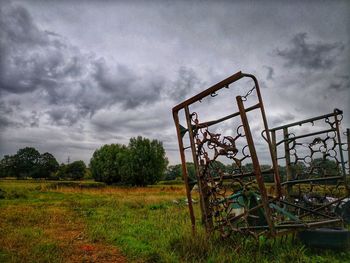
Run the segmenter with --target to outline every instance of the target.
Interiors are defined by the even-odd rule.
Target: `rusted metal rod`
[[[182,167],[183,177],[185,184],[189,210],[193,235],[195,232],[195,218],[193,208],[191,192],[189,184],[187,167],[186,166],[186,159],[184,151],[184,147],[181,135],[181,132],[179,122],[178,112],[173,112],[173,116],[176,127],[177,134],[178,138],[178,142],[180,151],[180,156],[182,163]]]
[[[296,122],[291,123],[289,124],[276,127],[269,129],[269,131],[273,131],[280,130],[284,128],[288,128],[294,126],[300,126],[303,124],[312,122],[323,119],[337,115],[339,115],[343,114],[343,111],[339,110],[340,109],[335,109],[333,113],[331,113],[319,116]]]
[[[309,182],[313,183],[316,182],[327,181],[332,180],[343,179],[343,176],[333,176],[331,177],[313,178],[308,179],[292,180],[284,182],[281,184],[284,185],[297,184]]]
[[[205,97],[210,95],[221,89],[242,78],[243,74],[240,71],[213,86],[194,96],[177,105],[173,108],[173,112],[178,112],[179,110],[184,108],[184,107],[194,103],[195,102],[199,101]]]
[[[287,142],[293,141],[297,139],[313,136],[325,133],[336,131],[336,129],[327,129],[329,130],[324,130],[312,133],[305,134],[298,136],[287,138],[280,141],[276,144],[277,146],[284,142],[285,142],[289,143]]]

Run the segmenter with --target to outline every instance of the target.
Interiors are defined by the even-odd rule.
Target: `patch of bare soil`
[[[93,243],[89,241],[85,233],[83,222],[80,220],[61,212],[55,211],[52,220],[49,225],[49,228],[45,228],[45,233],[53,239],[57,241],[63,252],[64,258],[64,262],[71,263],[85,262],[94,263],[92,262],[105,263],[111,262],[122,263],[127,262],[126,258],[121,253],[117,248],[99,241]]]

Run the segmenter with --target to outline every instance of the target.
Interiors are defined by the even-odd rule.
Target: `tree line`
[[[0,160],[0,177],[15,177],[18,179],[28,179],[26,178],[55,180],[59,179],[80,180],[86,175],[86,166],[84,162],[80,160],[67,164],[59,164],[55,157],[50,153],[46,152],[42,154],[36,149],[33,147],[24,147],[26,148],[19,149],[15,155],[5,155],[3,159]]]
[[[320,158],[316,158],[307,166],[302,162],[293,163],[290,168],[290,174],[297,175],[299,179],[307,178],[311,173],[313,177],[334,176],[341,174],[340,168],[335,161],[327,159]],[[224,173],[229,174],[233,174],[236,172],[240,173],[241,171],[244,173],[248,173],[253,171],[253,163],[248,163],[244,164],[240,169],[234,164],[225,164],[219,161],[213,161],[209,168],[211,175],[219,170]],[[182,178],[182,164],[177,164],[175,165],[168,165],[164,178],[164,180],[174,180]],[[195,180],[195,168],[193,163],[190,162],[186,163],[189,179],[190,180]],[[279,166],[279,173],[282,181],[285,181],[287,176],[287,168],[284,166]],[[265,182],[274,182],[274,176],[272,172],[270,173],[265,173],[263,176]],[[260,165],[261,171],[269,170],[272,166],[263,164]]]
[[[90,161],[88,170],[83,160],[77,161],[67,164],[63,164],[59,165],[55,157],[50,153],[39,154],[39,151],[32,147],[28,147],[18,150],[15,155],[6,155],[0,161],[0,177],[15,177],[19,179],[31,178],[35,179],[39,178],[55,180],[65,179],[66,180],[80,180],[89,173],[95,181],[102,182],[109,184],[114,184],[138,186],[144,186],[155,183],[164,178],[165,171],[167,167],[168,163],[162,143],[157,140],[152,140],[138,136],[139,137],[130,139],[128,145],[116,144],[105,145],[95,151]]]

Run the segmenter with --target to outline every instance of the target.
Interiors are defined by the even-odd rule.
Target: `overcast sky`
[[[270,126],[281,124],[330,112],[336,107],[344,110],[343,128],[350,127],[350,51],[350,1],[232,1],[33,1],[1,1],[0,30],[0,157],[6,154],[13,154],[20,148],[28,146],[35,147],[42,153],[47,151],[55,155],[59,162],[66,162],[69,155],[71,161],[81,159],[88,163],[94,150],[107,143],[128,143],[129,138],[139,135],[163,141],[170,163],[179,163],[179,154],[171,110],[176,104],[238,71],[255,74],[260,82],[267,115]]]

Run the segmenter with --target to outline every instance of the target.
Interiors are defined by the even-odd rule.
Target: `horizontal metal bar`
[[[310,215],[312,213],[316,212],[325,208],[334,204],[342,202],[345,198],[348,198],[348,196],[344,196],[340,198],[333,201],[322,206],[312,210],[309,212],[305,214],[301,215],[300,214],[300,218]]]
[[[305,211],[311,214],[311,213],[319,215],[325,217],[330,218],[334,218],[334,217],[321,213],[317,211],[315,211],[311,209],[306,208],[292,203],[282,200],[281,201],[281,202],[287,205],[295,207]]]
[[[300,184],[299,183],[313,182],[326,181],[332,180],[343,179],[345,178],[342,176],[334,176],[332,177],[313,178],[307,179],[295,180],[287,181],[282,183],[281,185]]]
[[[302,124],[315,121],[329,117],[338,115],[343,114],[343,111],[339,110],[340,109],[335,109],[334,112],[327,114],[312,118],[311,118],[297,122],[295,122],[281,126],[280,126],[273,128],[269,129],[269,131],[274,131],[290,127],[295,126],[302,125]]]
[[[277,146],[282,143],[288,141],[292,141],[298,139],[307,137],[329,132],[336,131],[335,127],[334,129],[332,129],[324,130],[312,133],[305,134],[289,138],[284,139],[278,142],[276,145]]]
[[[199,128],[208,127],[221,122],[229,119],[240,115],[240,113],[239,112],[235,112],[235,113],[228,115],[219,119],[202,123],[195,125],[196,128]],[[260,107],[260,103],[258,103],[254,105],[245,109],[245,112],[248,112],[252,110],[257,109]]]
[[[226,87],[230,84],[242,78],[243,76],[242,72],[240,71],[216,84],[200,93],[192,97],[177,105],[172,109],[173,113],[178,111],[183,108],[200,100],[209,95],[214,93],[220,89]]]
[[[213,180],[216,181],[220,181],[221,179],[226,180],[241,178],[250,177],[256,176],[254,172],[247,172],[249,173],[235,174],[224,174],[223,176],[219,177],[214,177]],[[268,174],[272,174],[274,170],[272,168],[270,169],[261,171],[261,174],[264,175]]]
[[[331,220],[318,221],[309,223],[289,224],[274,225],[276,229],[297,228],[309,228],[327,224],[337,223],[343,221],[340,219],[333,219]],[[270,228],[266,225],[262,225],[264,226],[258,226],[242,227],[238,228],[241,230],[262,229],[266,229]]]

